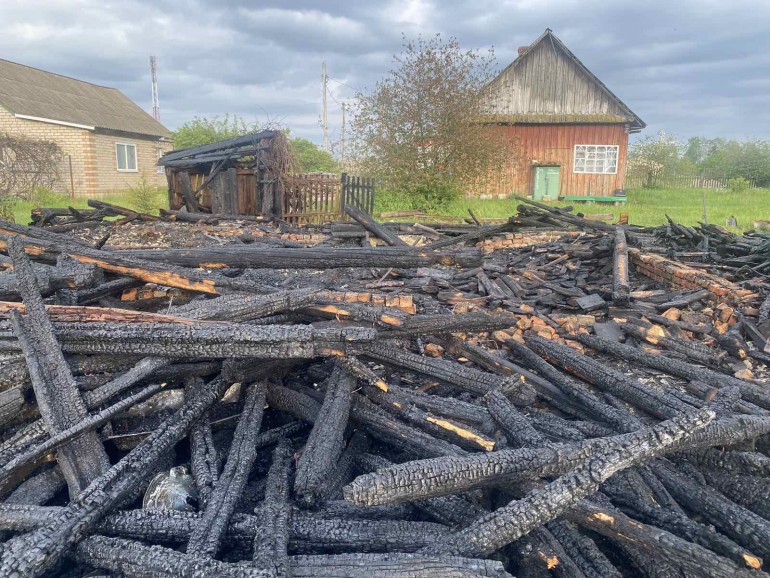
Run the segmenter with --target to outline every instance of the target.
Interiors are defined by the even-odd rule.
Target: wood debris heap
[[[765,576],[770,555],[770,398],[770,293],[763,265],[756,260],[766,241],[670,224],[666,231],[612,225],[522,199],[516,215],[496,224],[381,223],[351,206],[352,222],[303,227],[235,215],[188,219],[184,212],[151,216],[96,202],[92,212],[36,210],[33,228],[0,221],[0,365],[0,576],[115,576],[360,577],[411,576],[708,577]],[[697,235],[709,235],[709,249],[697,245]]]

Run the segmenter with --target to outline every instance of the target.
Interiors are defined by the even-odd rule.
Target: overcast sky
[[[408,37],[438,33],[457,37],[464,48],[483,49],[494,46],[500,69],[515,59],[517,47],[532,42],[549,26],[584,64],[649,125],[642,135],[664,130],[685,138],[693,136],[770,139],[770,0],[379,0],[283,1],[203,0],[0,0],[0,57],[119,89],[147,110],[151,110],[149,54],[158,56],[161,119],[171,130],[195,116],[235,113],[252,120],[281,122],[295,133],[320,143],[321,63],[326,60],[330,82],[329,117],[332,141],[340,139],[340,103],[352,98],[356,90],[369,88],[391,68],[393,54],[400,50],[403,32]]]

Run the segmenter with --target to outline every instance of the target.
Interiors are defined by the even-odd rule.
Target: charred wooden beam
[[[478,312],[443,315],[419,315],[407,318],[400,326],[380,331],[383,339],[415,335],[424,335],[463,332],[483,332],[509,328],[515,326],[517,320],[515,316],[503,314],[492,315]]]
[[[619,358],[637,363],[643,366],[659,370],[674,376],[693,381],[701,381],[717,387],[738,386],[743,398],[765,409],[770,409],[770,396],[758,385],[702,367],[699,367],[681,360],[674,360],[661,355],[654,355],[640,349],[585,334],[579,334],[569,337],[595,350],[613,355]]]
[[[532,492],[520,500],[516,501],[485,516],[452,535],[450,539],[422,550],[428,552],[486,556],[560,515],[599,489],[600,484],[617,472],[659,455],[665,447],[686,439],[693,432],[704,428],[714,417],[713,411],[699,410],[673,418],[654,427],[631,434],[626,434],[626,440],[613,445],[605,452],[596,455],[575,470],[562,476],[539,491]]]
[[[300,501],[308,505],[316,504],[320,497],[320,491],[327,477],[331,474],[344,446],[344,434],[350,412],[352,390],[355,385],[355,379],[351,376],[339,365],[335,365],[327,384],[325,398],[297,465],[294,487],[295,493]]]
[[[451,253],[435,253],[427,250],[398,247],[362,248],[340,248],[314,247],[301,249],[249,247],[238,246],[190,249],[138,250],[111,252],[120,259],[132,259],[143,261],[159,262],[179,267],[203,267],[275,268],[277,264],[286,269],[322,269],[356,267],[397,268],[414,268],[435,265],[473,267],[481,264],[481,253],[473,248]]]
[[[56,323],[54,327],[56,336],[59,340],[63,351],[73,353],[163,356],[169,358],[271,358],[277,359],[306,358],[358,351],[359,345],[373,341],[376,335],[375,330],[361,327],[348,327],[319,329],[308,326],[252,326],[228,323],[214,324],[198,323],[189,325],[177,324],[134,324],[117,326],[107,323],[94,322],[85,324]]]
[[[182,194],[186,208],[189,213],[197,213],[200,211],[200,207],[194,191],[192,185],[189,173],[185,171],[180,171],[178,175],[180,185]]]
[[[85,433],[89,432],[106,423],[113,417],[127,410],[136,404],[149,398],[162,390],[165,384],[153,384],[134,394],[95,414],[90,415],[73,426],[56,432],[43,442],[28,449],[21,454],[14,457],[0,468],[0,488],[6,485],[17,470],[28,466],[45,455],[58,449]],[[0,493],[4,493],[4,489],[0,489]]]
[[[215,485],[219,477],[219,461],[217,449],[214,443],[209,413],[207,412],[192,427],[189,435],[191,472],[198,492],[199,507],[204,510],[207,506]],[[191,395],[194,390],[202,386],[202,378],[191,378],[186,383],[186,395]]]
[[[628,412],[610,405],[606,403],[596,395],[585,385],[558,370],[530,349],[512,340],[507,340],[506,343],[513,354],[522,359],[524,363],[534,369],[543,377],[556,386],[567,396],[584,408],[588,417],[608,423],[619,430],[625,432],[633,431],[642,426],[639,420]]]
[[[347,214],[364,227],[368,231],[383,241],[388,245],[405,247],[410,246],[396,234],[390,230],[376,222],[372,217],[357,207],[352,205],[345,205],[344,210]]]
[[[410,352],[379,344],[366,347],[363,353],[364,357],[399,368],[417,372],[443,381],[448,384],[471,392],[477,395],[483,395],[495,387],[500,387],[504,385],[505,379],[492,374],[469,368],[458,363],[442,359],[435,359],[423,357]]]
[[[133,220],[136,219],[149,222],[160,221],[159,217],[139,212],[106,202],[94,199],[89,199],[87,202],[89,206],[102,212],[108,216],[122,216]]]
[[[71,546],[78,542],[87,531],[94,526],[113,508],[132,493],[142,482],[155,463],[186,434],[192,425],[224,391],[228,384],[223,380],[217,380],[201,390],[178,411],[156,429],[132,451],[79,494],[52,520],[39,529],[6,542],[0,554],[0,574],[36,577],[41,575],[56,564]]]
[[[660,460],[651,464],[651,468],[673,496],[686,509],[696,513],[729,537],[749,550],[766,558],[770,557],[770,522],[732,501],[716,490],[698,482],[691,476],[682,474],[670,463]]]
[[[18,277],[19,288],[28,312],[23,320],[15,311],[12,315],[12,323],[26,359],[37,403],[49,432],[53,435],[69,428],[88,417],[86,406],[77,388],[76,383],[54,336],[52,324],[46,315],[41,295],[37,289],[33,272],[22,246],[17,239],[12,239],[9,248]],[[102,445],[95,433],[87,433],[79,438],[71,441],[57,452],[59,462],[73,497],[108,469],[109,461]]]
[[[399,417],[434,436],[444,439],[460,447],[471,450],[492,451],[495,447],[495,441],[482,433],[464,424],[454,422],[448,419],[432,415],[414,406],[392,390],[386,392],[373,388],[365,388],[364,390],[368,398],[387,411]]]
[[[500,390],[496,389],[488,393],[484,397],[488,411],[503,431],[509,443],[514,447],[541,446],[549,445],[546,438],[536,430],[525,415],[521,413]]]
[[[613,302],[618,305],[625,305],[629,302],[630,289],[628,260],[628,246],[626,240],[624,229],[618,226],[615,230],[613,268]]]
[[[246,483],[257,454],[256,443],[264,408],[266,387],[264,383],[249,386],[243,409],[223,471],[211,496],[200,522],[195,526],[188,543],[188,550],[200,555],[213,557],[217,554],[227,526]]]
[[[288,547],[291,524],[291,513],[289,501],[289,480],[292,461],[291,446],[287,440],[283,439],[278,444],[273,452],[272,463],[268,475],[264,502],[260,509],[260,513],[264,519],[263,530],[255,535],[253,546],[253,560],[259,567],[274,568],[277,576],[286,576],[288,568]]]
[[[747,553],[740,566],[728,559],[718,555],[706,548],[652,525],[644,524],[627,516],[618,510],[601,506],[589,500],[584,500],[565,516],[572,522],[608,538],[617,544],[639,549],[656,563],[669,559],[674,566],[694,576],[709,576],[713,578],[746,577],[755,576],[763,561],[752,554]]]
[[[590,383],[600,389],[606,391],[659,418],[667,418],[692,409],[693,407],[660,390],[656,391],[621,373],[568,347],[534,335],[526,335],[525,340],[528,347],[552,363]]]
[[[717,368],[721,366],[725,356],[724,352],[708,348],[698,343],[661,336],[648,331],[631,323],[619,323],[623,332],[633,337],[684,355],[687,359],[712,368]]]
[[[434,250],[441,249],[458,244],[478,241],[514,230],[519,225],[514,222],[508,222],[500,225],[487,227],[481,227],[474,231],[461,235],[453,237],[447,237],[430,244],[426,248],[430,250]]]
[[[324,517],[323,510],[317,513],[294,509],[288,518],[289,549],[293,551],[356,552],[412,552],[448,535],[450,531],[441,524],[398,520]],[[123,538],[175,544],[182,544],[188,540],[195,526],[201,519],[202,513],[168,510],[137,509],[118,511],[107,516],[88,532],[102,534]],[[31,532],[39,529],[63,512],[63,507],[44,507],[16,504],[0,504],[0,531]],[[264,504],[258,508],[258,515],[234,514],[227,527],[226,539],[228,543],[250,544],[270,537],[265,534],[265,525],[272,522],[264,513]]]

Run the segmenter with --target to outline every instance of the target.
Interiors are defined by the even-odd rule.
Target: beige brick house
[[[93,84],[0,59],[0,133],[56,142],[64,154],[57,191],[80,196],[98,195],[125,190],[138,183],[143,174],[153,185],[166,186],[165,173],[156,166],[157,159],[172,148],[171,133],[137,105],[116,89]]]

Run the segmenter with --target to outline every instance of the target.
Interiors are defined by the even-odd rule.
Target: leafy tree
[[[675,137],[661,130],[657,136],[648,135],[632,144],[629,149],[628,162],[628,171],[629,175],[643,176],[646,187],[654,186],[656,179],[666,176],[676,174],[682,167],[681,159],[686,147]]]
[[[173,135],[175,148],[179,149],[204,145],[239,136],[260,130],[258,122],[249,123],[237,115],[226,114],[222,117],[216,116],[210,118],[197,116],[182,125]]]
[[[462,49],[455,38],[444,39],[438,35],[427,39],[420,37],[413,41],[404,40],[402,52],[394,57],[392,70],[372,90],[356,94],[351,126],[353,135],[352,144],[355,161],[358,166],[383,178],[386,185],[416,196],[450,198],[462,187],[471,185],[482,175],[490,175],[501,167],[510,154],[504,145],[502,133],[471,120],[483,116],[483,89],[494,76],[494,54]]]
[[[297,170],[302,173],[317,172],[338,172],[340,168],[339,164],[329,152],[322,150],[314,143],[307,139],[299,137],[294,137],[289,139],[289,147],[297,166]]]

